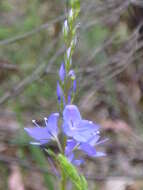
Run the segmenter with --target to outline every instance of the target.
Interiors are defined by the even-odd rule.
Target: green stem
[[[60,142],[58,138],[57,137],[55,138],[59,149],[61,153],[64,153],[63,149]]]
[[[61,171],[61,186],[60,190],[66,190],[66,177],[64,171]]]

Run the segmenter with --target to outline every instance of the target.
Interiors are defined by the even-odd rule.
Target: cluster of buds
[[[69,71],[67,74],[66,72],[64,63],[62,63],[62,64],[59,71],[59,79],[61,80],[57,81],[57,95],[58,103],[60,107],[60,108],[62,111],[65,106],[65,105],[70,104],[72,104],[73,101],[75,96],[76,90],[76,76],[74,70],[69,70]]]
[[[74,1],[70,1],[70,6],[71,8],[68,13],[67,18],[64,22],[63,27],[63,34],[64,40],[66,47],[66,51],[64,55],[64,61],[61,65],[59,71],[59,80],[57,83],[57,92],[58,102],[62,111],[65,105],[70,104],[72,104],[73,101],[75,96],[76,90],[76,76],[74,70],[71,69],[72,63],[72,57],[76,44],[77,40],[76,31],[77,31],[78,25],[75,24],[75,22],[80,10],[80,7],[79,0],[72,0]]]

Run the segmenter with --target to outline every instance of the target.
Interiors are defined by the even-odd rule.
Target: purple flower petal
[[[59,104],[61,103],[61,100],[63,100],[63,103],[65,107],[65,99],[62,88],[61,87],[58,81],[57,83],[57,96]]]
[[[88,144],[92,145],[90,146],[95,146],[98,142],[100,138],[101,137],[97,134],[95,135],[89,139]]]
[[[69,162],[70,162],[76,166],[79,166],[84,163],[84,159],[80,158],[82,159],[74,159],[74,153],[72,152],[69,154],[65,156],[68,158]]]
[[[97,135],[99,131],[98,132],[99,126],[90,121],[86,120],[82,120],[81,117],[80,113],[78,109],[75,105],[67,105],[64,110],[63,112],[63,116],[64,120],[63,129],[66,135],[72,137],[79,142],[86,142],[90,140],[93,136]],[[91,143],[93,143],[92,141]]]
[[[65,150],[65,155],[69,155],[73,150],[77,144],[77,142],[76,141],[72,139],[68,139],[67,142]]]
[[[72,137],[73,135],[73,131],[71,129],[70,125],[68,123],[64,122],[62,126],[63,131],[67,136]]]
[[[71,164],[74,158],[74,153],[72,152],[69,154],[65,156],[68,158],[69,162],[71,162]]]
[[[75,132],[71,134],[73,134],[73,138],[77,141],[80,142],[87,142],[87,139],[89,139],[89,134],[84,133],[86,132],[82,133],[80,131],[80,133],[77,131],[73,131]]]
[[[61,103],[61,99],[63,95],[62,89],[61,88],[59,82],[57,82],[57,94],[58,102]]]
[[[77,107],[78,106],[72,105],[67,105],[64,110],[63,113],[63,118],[65,122],[69,123],[70,122],[74,122],[75,123],[80,121],[81,120],[81,116],[79,111]]]
[[[58,133],[58,125],[59,113],[55,113],[51,114],[48,118],[49,119],[45,118],[45,123],[48,130],[50,134],[51,134],[56,137],[57,137]]]
[[[63,130],[64,133],[69,137],[73,137],[73,139],[78,140],[80,140],[78,139],[83,137],[81,137],[81,133],[80,135],[74,126],[73,128],[73,124],[70,122],[68,123],[64,122],[62,126]],[[83,136],[84,139],[80,142],[84,141],[82,142],[86,141],[84,137]]]
[[[76,78],[73,82],[73,92],[75,93],[76,92],[76,88],[77,84],[76,83]]]
[[[80,166],[82,163],[83,165],[85,161],[83,160],[85,159],[80,158],[82,159],[73,160],[72,163],[76,166]]]
[[[75,128],[73,139],[74,137],[77,141],[82,142],[86,142],[90,140],[93,136],[93,135],[95,136],[98,131],[97,131],[99,127],[93,123],[87,120],[81,120],[79,123],[73,124],[73,128]]]
[[[91,146],[87,143],[82,143],[79,147],[79,149],[85,152],[88,156],[92,157],[96,157],[96,153],[97,153],[95,148]]]
[[[85,120],[81,120],[79,124],[80,125],[78,129],[81,129],[83,131],[90,130],[90,132],[95,132],[96,133],[97,132],[98,134],[99,127],[100,129],[99,125],[94,124],[92,121]]]
[[[85,152],[88,156],[93,157],[97,157],[106,156],[106,154],[102,152],[97,152],[95,148],[87,143],[83,143],[79,146],[79,150],[81,150]]]
[[[24,128],[24,129],[28,134],[30,136],[34,139],[38,141],[43,140],[50,140],[51,136],[48,131],[47,128],[41,127],[37,128],[39,127],[34,127],[36,128]]]

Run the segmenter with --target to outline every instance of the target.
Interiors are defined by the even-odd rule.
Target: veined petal
[[[62,126],[63,131],[67,136],[72,137],[74,133],[73,132],[71,129],[70,124],[71,126],[71,123],[67,124],[69,123],[64,122]]]
[[[48,131],[47,128],[41,127],[37,128],[39,127],[34,127],[36,128],[24,128],[24,129],[28,134],[30,136],[34,139],[38,141],[43,140],[47,140],[51,139],[51,136]]]
[[[90,130],[90,132],[97,132],[98,134],[99,127],[100,129],[99,125],[95,124],[91,121],[85,120],[81,120],[79,124],[79,130],[86,131],[86,130]]]
[[[59,113],[55,113],[51,114],[48,118],[49,119],[45,118],[45,121],[46,127],[50,134],[54,135],[52,136],[57,136],[58,134],[58,125]]]
[[[70,122],[75,123],[80,121],[81,120],[81,116],[79,111],[77,107],[78,106],[72,105],[68,105],[66,106],[65,107],[65,108],[63,112],[63,116],[64,122],[65,120],[68,124]]]
[[[74,129],[73,137],[74,139],[80,142],[86,142],[88,141],[96,135],[98,131],[97,130],[97,126],[95,125],[91,122],[87,120],[82,120],[78,122],[73,124],[73,131]]]
[[[73,133],[73,137],[76,141],[81,142],[87,142],[88,140],[91,136],[91,134],[88,134],[84,132],[85,133],[79,133],[78,131],[74,131]],[[90,135],[90,136],[89,137],[89,135]]]
[[[85,152],[88,156],[92,157],[96,157],[96,149],[88,144],[86,143],[82,143],[79,147],[79,149]]]
[[[85,152],[88,156],[92,157],[96,158],[94,157],[99,157],[106,156],[106,154],[102,152],[97,152],[95,148],[87,143],[83,143],[79,146],[79,150],[81,150]]]
[[[69,155],[73,150],[77,144],[77,142],[73,139],[68,139],[67,142],[65,150],[65,155]]]
[[[99,135],[94,135],[91,139],[89,139],[88,143],[92,146],[94,146],[99,142],[97,141],[101,142],[99,141],[100,137]]]

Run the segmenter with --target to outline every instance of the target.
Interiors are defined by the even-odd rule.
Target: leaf
[[[81,180],[82,190],[87,190],[88,189],[88,185],[86,180],[84,176],[82,174],[81,176]]]
[[[86,179],[85,180],[84,176],[81,176],[79,175],[77,170],[76,167],[71,164],[64,155],[59,154],[58,156],[58,160],[60,164],[62,171],[65,173],[66,177],[70,179],[75,186],[76,190],[86,190],[88,189]]]

